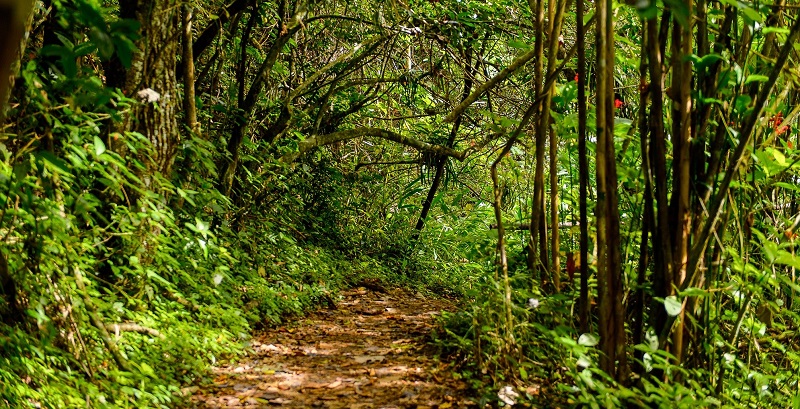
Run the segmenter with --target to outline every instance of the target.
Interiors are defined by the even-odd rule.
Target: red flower
[[[617,109],[621,108],[624,104],[620,99],[615,99],[614,101],[614,105],[615,109]]]
[[[578,82],[579,80],[579,74],[576,73],[574,79],[575,82]]]

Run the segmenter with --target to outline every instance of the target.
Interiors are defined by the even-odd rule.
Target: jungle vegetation
[[[367,278],[460,299],[461,311],[444,316],[432,340],[484,403],[506,405],[496,392],[509,385],[519,392],[519,403],[588,407],[800,407],[800,308],[795,239],[800,225],[798,129],[800,7],[785,0],[481,0],[224,0],[1,0],[2,70],[0,154],[0,404],[11,407],[180,407],[182,387],[202,382],[210,364],[242,355],[251,331],[334,302],[337,291]]]

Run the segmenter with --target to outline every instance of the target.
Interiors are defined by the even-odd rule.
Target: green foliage
[[[132,63],[156,42],[180,39],[176,24],[161,27],[164,37],[143,38],[150,21],[135,21],[134,3],[58,0],[38,5],[0,147],[0,403],[13,407],[171,407],[186,404],[179,388],[204,382],[208,365],[241,357],[252,327],[274,325],[310,309],[331,306],[340,288],[374,281],[462,299],[462,310],[444,315],[434,341],[488,403],[498,401],[497,391],[512,384],[531,406],[642,407],[796,407],[799,355],[793,346],[798,320],[796,248],[798,157],[796,132],[787,126],[797,113],[790,69],[784,69],[755,134],[743,157],[701,265],[703,278],[671,296],[661,291],[673,284],[654,280],[657,264],[654,226],[642,236],[648,185],[665,184],[652,210],[673,210],[679,159],[671,149],[677,147],[672,70],[665,80],[665,118],[650,118],[649,105],[638,106],[649,79],[639,76],[645,18],[672,17],[663,21],[664,36],[692,21],[694,46],[681,57],[666,43],[660,63],[692,62],[691,227],[701,228],[710,204],[702,195],[720,184],[745,124],[757,107],[759,87],[768,82],[775,51],[790,32],[772,13],[775,8],[728,0],[705,5],[705,18],[678,0],[615,4],[614,140],[624,282],[628,324],[639,323],[648,334],[640,345],[624,345],[636,363],[628,384],[619,384],[598,368],[600,336],[576,331],[577,281],[554,293],[544,274],[529,274],[526,263],[530,232],[514,229],[530,220],[535,167],[534,134],[523,134],[498,167],[511,292],[509,300],[499,268],[492,185],[487,181],[487,169],[533,99],[533,60],[478,98],[454,125],[441,119],[465,97],[538,43],[531,1],[265,2],[229,12],[209,2],[195,4],[195,35],[220,26],[217,37],[196,57],[198,128],[184,127],[167,136],[177,151],[169,174],[157,173],[162,146],[152,144],[158,132],[131,132],[131,124],[148,124],[161,105],[135,97],[153,81],[148,58],[138,67]],[[588,203],[580,204],[578,188],[578,89],[575,57],[565,58],[577,28],[590,19],[568,10],[551,111],[556,155],[547,172],[554,172],[560,216],[548,229],[561,229],[560,254],[578,250],[578,208],[585,204],[590,216],[601,199],[590,185]],[[363,127],[379,127],[415,140],[416,145],[378,138],[341,140],[311,149],[293,161],[283,161],[310,140]],[[660,315],[680,319],[688,338],[681,366],[648,326]],[[642,170],[657,154],[639,144],[639,119],[665,124],[663,175]],[[595,156],[595,65],[587,68],[589,156]],[[419,148],[419,142],[471,153],[462,161]],[[423,231],[414,230],[436,174],[440,175]],[[728,12],[735,36],[715,39]],[[161,98],[184,99],[176,71],[169,74],[176,93]],[[132,85],[123,81],[126,70],[143,70]],[[186,113],[169,111],[170,120],[181,121]],[[589,222],[590,242],[595,242],[594,222]],[[597,298],[594,277],[587,288]],[[689,242],[703,242],[693,230]]]

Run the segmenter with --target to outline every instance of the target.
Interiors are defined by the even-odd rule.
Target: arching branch
[[[536,56],[534,47],[531,50],[515,59],[511,64],[489,80],[478,87],[445,117],[444,122],[453,122],[457,116],[463,112],[482,95],[492,89]],[[567,58],[563,59],[560,65],[547,77],[545,89],[549,89],[549,84],[552,84],[575,52],[577,48],[574,43],[567,53]],[[594,15],[583,26],[584,33],[594,23],[595,17]]]
[[[314,136],[299,142],[298,147],[298,151],[287,154],[281,157],[279,161],[286,164],[291,163],[304,153],[314,148],[352,139],[367,136],[375,137],[391,141],[414,148],[421,151],[433,153],[439,155],[452,157],[462,162],[466,157],[469,151],[467,150],[460,152],[444,146],[427,143],[395,132],[379,128],[367,127],[362,127],[349,130],[335,132],[328,134]]]

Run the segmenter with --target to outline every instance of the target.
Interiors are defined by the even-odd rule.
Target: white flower
[[[516,404],[515,398],[519,397],[519,395],[512,386],[506,386],[498,392],[498,398],[508,406],[512,406]]]
[[[538,308],[540,303],[538,299],[530,298],[529,297],[527,305],[529,309],[534,309]]]

